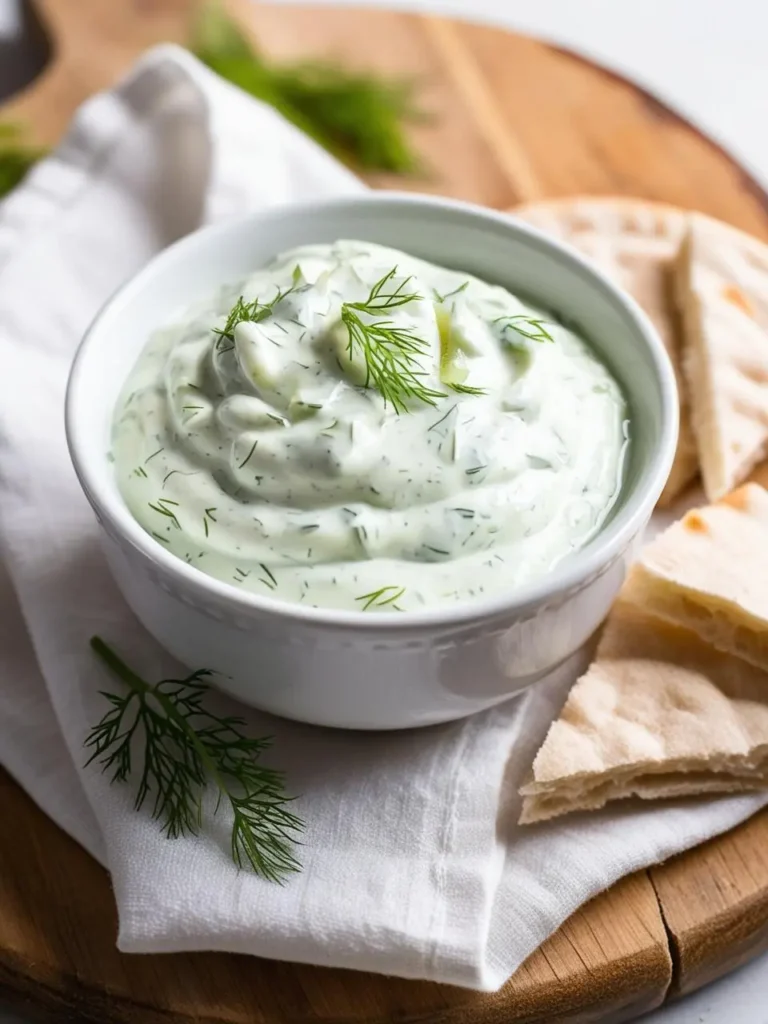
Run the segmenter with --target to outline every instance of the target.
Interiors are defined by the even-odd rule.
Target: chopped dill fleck
[[[431,431],[442,424],[457,408],[456,403],[448,409],[448,410],[441,418],[429,426],[427,432]]]
[[[144,462],[145,465],[154,458],[158,455],[165,450],[164,447],[161,447],[145,459]]]
[[[277,585],[277,581],[275,577],[266,564],[260,562],[260,567],[264,572],[271,582],[273,590]]]
[[[240,469],[244,467],[248,462],[252,456],[258,444],[258,440],[255,440],[252,445],[247,455],[243,461],[239,464],[237,468]]]
[[[168,544],[170,543],[169,539],[162,536],[154,531],[152,531],[152,536],[159,541],[164,544]]]
[[[388,585],[382,587],[378,590],[356,597],[355,601],[364,603],[361,610],[366,611],[372,608],[380,608],[390,605],[397,610],[401,611],[404,610],[395,604],[405,593],[406,588],[393,585]]]
[[[213,513],[217,510],[215,506],[204,510],[204,516],[203,521],[205,537],[209,537],[209,528],[208,523],[209,519],[213,522],[217,521]]]
[[[481,465],[466,470],[464,475],[470,476],[474,475],[478,473],[487,468],[487,465]]]
[[[139,477],[148,478],[148,475],[143,467],[139,466],[133,470],[133,475]]]
[[[175,474],[184,475],[196,475],[197,471],[189,471],[187,472],[179,470],[172,470],[163,478],[162,485],[164,489],[167,480]]]

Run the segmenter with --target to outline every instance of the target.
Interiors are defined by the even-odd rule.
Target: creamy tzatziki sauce
[[[114,417],[112,451],[119,487],[133,516],[159,543],[192,566],[240,589],[308,606],[397,612],[478,600],[540,577],[597,533],[618,497],[628,439],[627,408],[620,387],[586,342],[572,330],[498,286],[367,242],[339,241],[331,245],[310,245],[282,254],[246,280],[219,290],[152,336],[125,384]]]

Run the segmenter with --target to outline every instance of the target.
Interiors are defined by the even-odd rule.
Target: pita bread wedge
[[[764,669],[768,669],[768,491],[754,483],[748,483],[715,504],[688,513],[645,548],[633,570],[633,599],[659,617],[692,630],[718,650],[734,654]]]
[[[633,796],[649,799],[768,788],[768,675],[731,655],[714,652],[692,632],[655,619],[626,599],[635,596],[631,577],[608,620],[594,663],[573,688],[558,720],[554,722],[534,762],[531,779],[519,790],[524,797],[520,820],[524,825],[573,811],[598,809],[610,801]]]
[[[704,487],[709,501],[717,500],[746,478],[752,468],[768,453],[768,246],[753,237],[697,213],[691,217],[687,234],[681,248],[676,269],[676,289],[685,327],[683,366],[689,388],[692,422],[697,441]]]
[[[651,319],[665,344],[677,376],[680,396],[680,429],[677,452],[660,504],[666,505],[679,494],[698,472],[698,455],[688,413],[688,405],[681,368],[681,345],[679,317],[674,297],[671,269],[685,231],[687,214],[673,207],[644,201],[609,197],[603,198],[576,197],[522,206],[510,211],[516,216],[578,249],[632,295]]]

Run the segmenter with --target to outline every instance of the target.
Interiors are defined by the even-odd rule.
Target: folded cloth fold
[[[623,875],[731,827],[767,802],[763,795],[612,810],[528,830],[517,827],[519,784],[578,667],[574,663],[519,700],[459,723],[397,735],[342,734],[279,721],[244,709],[250,733],[275,736],[271,760],[284,770],[308,828],[299,854],[304,870],[280,887],[234,867],[228,851],[229,822],[220,814],[198,838],[166,840],[146,808],[136,813],[130,785],[111,785],[95,766],[84,768],[83,738],[106,710],[97,690],[114,685],[88,649],[89,636],[99,633],[148,679],[179,671],[127,610],[107,571],[92,516],[70,466],[63,433],[63,399],[69,364],[83,331],[111,291],[169,242],[202,224],[291,200],[349,193],[363,188],[356,178],[272,111],[217,79],[182,49],[163,46],[149,53],[122,84],[84,105],[61,146],[0,207],[0,638],[0,760],[47,813],[111,871],[119,913],[119,947],[132,952],[217,949],[429,979],[487,990],[498,988],[530,953],[580,904]]]

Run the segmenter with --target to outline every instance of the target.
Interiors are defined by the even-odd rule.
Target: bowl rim
[[[70,369],[65,398],[65,431],[70,457],[82,489],[98,517],[109,522],[114,532],[157,568],[204,596],[243,612],[308,624],[380,633],[407,632],[426,627],[454,627],[524,611],[546,603],[588,581],[611,563],[646,523],[665,484],[676,449],[678,426],[678,398],[674,371],[661,338],[640,306],[573,248],[509,214],[459,200],[409,192],[376,190],[366,194],[278,205],[197,229],[159,252],[121,286],[102,304],[80,342]],[[352,609],[314,608],[241,590],[208,575],[169,552],[145,531],[120,501],[118,487],[105,487],[83,452],[79,409],[89,394],[86,379],[90,354],[109,338],[100,332],[104,321],[119,312],[160,268],[178,261],[248,223],[255,228],[266,220],[312,213],[319,210],[402,204],[480,221],[492,233],[514,234],[528,245],[548,250],[578,273],[588,286],[602,292],[632,325],[648,349],[660,392],[662,411],[661,440],[650,456],[647,470],[627,496],[621,510],[585,546],[538,580],[476,601],[411,611],[401,615]]]

